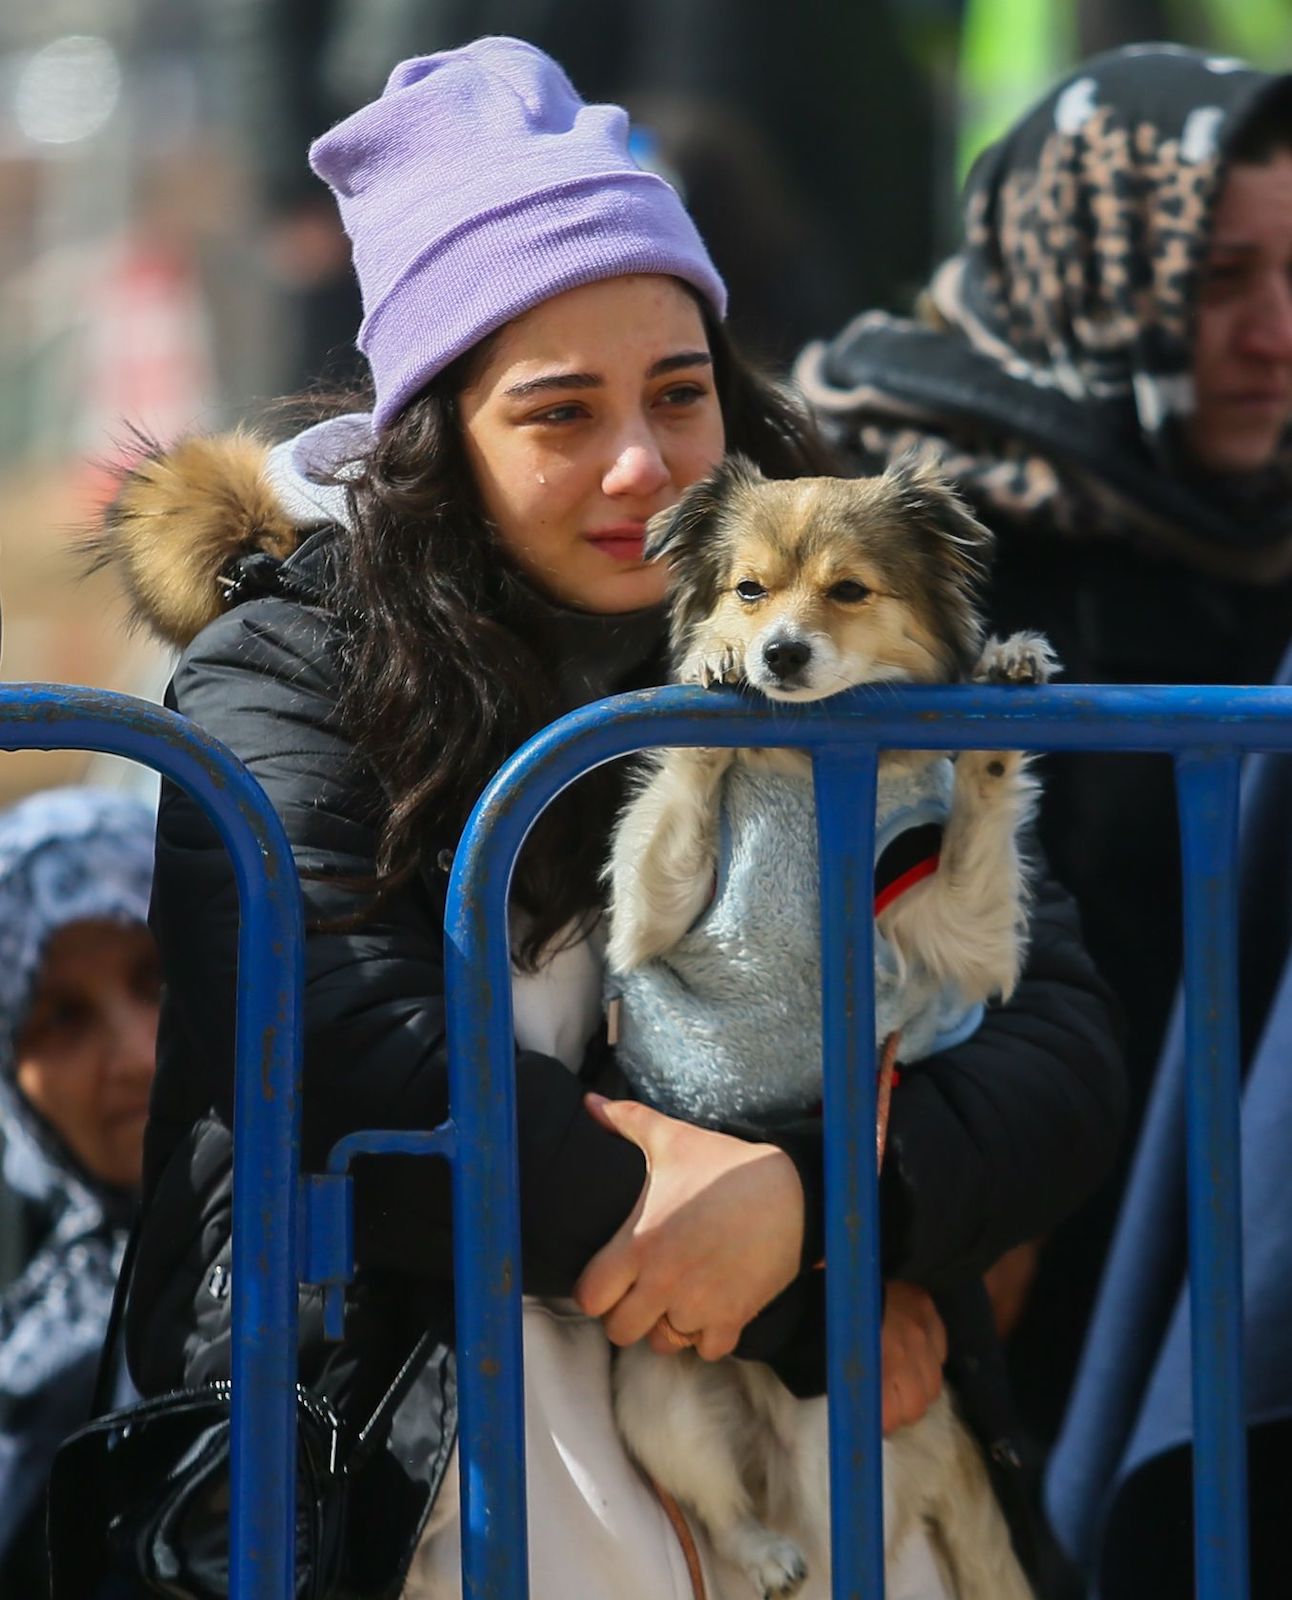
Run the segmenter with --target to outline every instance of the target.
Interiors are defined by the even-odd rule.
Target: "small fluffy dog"
[[[819,894],[810,758],[785,750],[672,749],[655,753],[618,823],[609,860],[611,989],[619,994],[619,1058],[641,1098],[695,1122],[764,1117],[818,1104],[821,1096]],[[866,682],[1045,682],[1057,664],[1043,638],[1021,634],[985,645],[975,599],[991,537],[932,468],[908,457],[873,479],[768,481],[743,459],[733,457],[648,526],[647,552],[670,563],[673,577],[671,644],[679,682],[744,684],[773,701],[813,701]],[[1011,994],[1026,945],[1026,891],[1017,835],[1034,808],[1036,785],[1020,752],[888,752],[880,756],[876,877],[887,853],[933,852],[876,918],[877,1036],[901,1035],[900,1060],[910,1062],[973,1032],[985,1001]],[[823,1554],[829,1548],[825,1404],[797,1402],[763,1364],[656,1356],[645,1342],[620,1353],[615,1367],[616,1413],[627,1446],[647,1472],[703,1523],[719,1553],[745,1571],[762,1596],[792,1596],[808,1570],[788,1527]],[[923,1419],[884,1442],[886,1556],[890,1564],[912,1528],[924,1523],[950,1590],[962,1600],[1021,1600],[1029,1594],[977,1448],[945,1394]]]

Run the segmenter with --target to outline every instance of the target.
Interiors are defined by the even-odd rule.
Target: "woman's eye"
[[[835,600],[846,603],[855,603],[865,600],[871,592],[867,586],[855,580],[842,580],[832,586],[829,591],[829,597]]]
[[[1241,263],[1233,262],[1221,262],[1205,265],[1202,275],[1202,287],[1204,291],[1214,291],[1222,293],[1234,289],[1242,282],[1245,269]]]
[[[560,425],[579,420],[584,414],[584,408],[576,403],[568,403],[550,408],[533,416],[529,420],[536,423]]]
[[[86,1027],[93,1017],[93,1007],[87,1002],[69,998],[50,1002],[33,1022],[33,1032],[66,1033],[76,1032]]]
[[[136,998],[147,1003],[155,1004],[159,1002],[162,988],[162,978],[160,965],[154,958],[145,963],[141,963],[132,976],[131,989]]]
[[[755,580],[743,580],[735,585],[735,593],[742,601],[751,602],[759,600],[765,597],[767,593],[766,589]]]
[[[706,392],[702,387],[693,383],[672,386],[658,397],[663,404],[676,407],[688,407],[702,398]]]

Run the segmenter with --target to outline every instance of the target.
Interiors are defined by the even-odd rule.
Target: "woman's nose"
[[[155,1072],[158,1005],[152,1000],[123,997],[113,1013],[110,1059],[112,1072],[120,1077],[141,1081],[150,1081]]]
[[[1270,285],[1246,324],[1244,341],[1247,352],[1271,361],[1292,362],[1292,285],[1281,275],[1277,283]]]
[[[657,444],[649,434],[624,443],[603,478],[603,492],[608,496],[626,496],[645,499],[657,494],[669,481],[669,469]]]

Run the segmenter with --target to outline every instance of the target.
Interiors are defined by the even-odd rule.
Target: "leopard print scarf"
[[[1192,408],[1191,339],[1194,297],[1228,142],[1282,79],[1180,47],[1134,46],[1094,59],[1076,70],[976,162],[965,191],[965,246],[935,273],[923,299],[923,323],[872,313],[858,319],[833,343],[805,351],[795,376],[835,437],[876,459],[916,442],[932,442],[944,466],[976,504],[1019,522],[1079,537],[1126,534],[1128,523],[1191,546],[1253,549],[1290,544],[1292,456],[1245,483],[1209,478],[1188,465],[1180,424]]]

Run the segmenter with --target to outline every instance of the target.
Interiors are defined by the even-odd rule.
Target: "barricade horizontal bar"
[[[805,749],[827,744],[872,742],[880,748],[1174,751],[1190,744],[1245,751],[1292,749],[1292,688],[1044,686],[1039,687],[872,685],[813,703],[772,705],[734,691],[685,687],[638,691],[583,706],[541,731],[502,768],[487,795],[504,775],[544,765],[556,755],[581,769],[649,746],[734,746],[743,743]]]
[[[450,1120],[431,1131],[407,1130],[364,1130],[345,1136],[332,1147],[328,1157],[328,1172],[339,1173],[346,1172],[353,1161],[366,1156],[399,1155],[435,1156],[452,1161],[456,1151],[458,1133],[455,1124]]]

